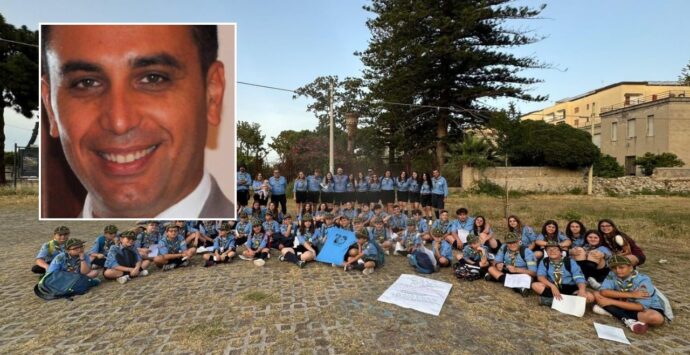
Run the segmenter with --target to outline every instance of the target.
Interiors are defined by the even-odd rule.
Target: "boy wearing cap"
[[[379,217],[375,217],[373,220],[374,227],[369,230],[369,239],[379,244],[384,250],[386,255],[390,255],[390,250],[393,246],[393,242],[391,238],[391,234],[389,229],[384,226],[384,220]]]
[[[159,255],[154,258],[154,264],[165,271],[171,270],[177,267],[184,267],[189,265],[189,260],[196,252],[196,247],[188,248],[184,238],[179,233],[179,226],[176,224],[171,224],[166,226],[165,231],[165,236],[160,240],[158,245]]]
[[[141,255],[142,259],[149,260],[153,260],[149,256],[150,250],[152,246],[157,247],[161,237],[159,230],[159,222],[154,220],[146,221],[146,229],[142,232],[137,235],[135,245]]]
[[[365,276],[374,272],[374,269],[378,266],[382,266],[384,262],[384,257],[382,252],[375,241],[371,240],[367,234],[363,233],[357,233],[356,235],[357,239],[356,248],[351,249],[352,254],[348,256],[347,260],[344,264],[344,270],[349,271],[354,269],[361,270]]]
[[[427,220],[423,218],[422,217],[422,211],[418,209],[416,209],[412,211],[412,218],[417,224],[417,230],[421,233],[425,233],[429,232],[429,225]]]
[[[324,215],[324,223],[316,230],[315,235],[317,242],[317,247],[320,248],[325,244],[329,229],[336,227],[334,220],[334,215],[327,211]]]
[[[262,224],[264,231],[266,235],[269,239],[269,242],[273,237],[275,233],[276,236],[280,234],[280,225],[274,218],[274,214],[270,211],[265,214],[265,220]]]
[[[537,264],[533,252],[524,246],[520,245],[520,238],[514,233],[508,233],[505,238],[505,243],[499,249],[495,257],[495,264],[489,267],[488,272],[484,278],[488,280],[504,283],[506,274],[526,274],[534,278],[537,274]],[[529,295],[529,288],[515,288],[514,291],[520,293],[524,298]]]
[[[47,242],[42,245],[36,257],[35,264],[32,268],[32,272],[41,275],[45,274],[51,262],[56,256],[65,251],[65,244],[69,236],[70,232],[69,228],[65,226],[59,226],[54,229],[53,240]]]
[[[99,269],[105,267],[106,258],[108,255],[110,248],[120,243],[117,237],[118,228],[114,225],[107,225],[104,229],[104,233],[97,237],[92,247],[88,253],[92,262],[91,269]]]
[[[58,271],[62,271],[80,273],[90,278],[96,278],[98,274],[98,270],[91,270],[90,266],[91,264],[89,256],[84,253],[84,242],[78,239],[69,239],[65,244],[65,251],[57,255],[51,262],[47,270],[46,274]]]
[[[219,236],[214,239],[214,250],[212,254],[210,253],[203,255],[205,261],[205,267],[213,266],[217,263],[230,263],[236,254],[236,241],[234,236],[231,232],[231,227],[226,221],[219,226]]]
[[[236,224],[234,232],[235,234],[236,245],[242,245],[246,242],[248,237],[252,230],[252,226],[248,218],[248,214],[244,211],[239,214],[240,221]]]
[[[242,260],[253,260],[256,266],[263,266],[265,263],[265,259],[268,258],[269,250],[267,247],[268,243],[268,238],[263,229],[262,222],[255,218],[252,222],[252,232],[249,236],[245,245],[246,249],[240,257]]]
[[[293,222],[291,214],[286,214],[283,219],[283,223],[279,227],[279,232],[274,234],[270,239],[270,243],[269,247],[274,249],[281,250],[285,247],[294,245],[294,240],[297,228],[295,223]]]
[[[443,239],[450,244],[452,248],[456,248],[457,249],[462,248],[462,243],[458,244],[459,240],[453,236],[452,231],[453,223],[449,219],[449,214],[447,210],[440,210],[439,218],[434,221],[431,227],[432,231],[435,230],[440,231],[443,235]]]
[[[448,241],[444,240],[445,233],[442,229],[438,228],[432,230],[431,234],[433,239],[432,244],[432,250],[437,261],[440,267],[446,267],[450,266],[453,259],[452,245]]]
[[[413,218],[409,218],[406,222],[406,229],[397,235],[398,237],[395,250],[394,255],[401,255],[405,256],[410,253],[414,252],[418,248],[423,246],[423,242],[421,238],[421,234],[417,230],[417,222]]]
[[[571,295],[575,294],[586,299],[587,304],[594,302],[594,295],[586,290],[587,282],[577,262],[568,257],[563,257],[561,253],[561,248],[558,242],[554,241],[550,241],[545,245],[545,250],[547,257],[543,258],[539,264],[537,271],[537,282],[533,282],[531,287],[534,292],[540,295],[540,303],[543,305],[551,306],[553,299],[562,300],[561,294]]]
[[[103,274],[105,279],[116,280],[122,285],[131,279],[140,276],[148,276],[147,268],[149,264],[149,260],[143,260],[135,246],[136,237],[134,231],[123,231],[120,236],[120,244],[111,246],[104,265],[106,269]]]
[[[597,305],[593,306],[596,314],[609,314],[619,319],[636,334],[642,334],[646,332],[649,326],[659,326],[663,324],[666,317],[671,311],[660,296],[659,292],[654,286],[648,276],[635,270],[630,260],[624,256],[613,255],[608,264],[612,271],[602,284],[600,290],[594,293]]]
[[[480,243],[479,237],[475,234],[469,234],[467,237],[467,242],[463,249],[462,253],[459,260],[459,265],[472,265],[480,268],[480,276],[484,278],[487,273],[490,265],[488,257],[489,253],[488,248]]]

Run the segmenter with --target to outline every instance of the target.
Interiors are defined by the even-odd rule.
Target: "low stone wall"
[[[656,180],[690,180],[690,168],[685,168],[656,168],[653,173],[652,178]]]
[[[677,178],[663,179],[658,176],[647,177],[641,176],[627,176],[618,178],[599,178],[595,177],[593,183],[593,193],[603,195],[612,193],[625,195],[634,193],[663,191],[671,193],[675,193],[690,192],[690,179],[681,179]]]
[[[586,170],[569,170],[556,168],[542,167],[495,167],[482,170],[468,167],[464,167],[462,173],[462,189],[470,189],[475,187],[478,182],[485,179],[501,186],[504,186],[507,175],[509,189],[513,191],[538,192],[563,193],[576,189],[581,189],[586,190]]]

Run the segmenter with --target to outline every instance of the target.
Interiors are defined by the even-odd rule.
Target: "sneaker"
[[[374,272],[373,268],[366,268],[363,270],[363,274],[365,275],[369,275],[373,273]]]
[[[592,307],[592,311],[597,314],[607,316],[612,316],[609,312],[602,307],[596,304]]]
[[[593,277],[589,277],[587,280],[591,288],[595,290],[599,290],[601,286],[601,284]]]
[[[484,276],[485,281],[491,281],[492,275],[487,272]]]
[[[167,264],[163,266],[162,270],[164,271],[168,271],[173,269],[177,266],[174,264]]]
[[[297,262],[297,266],[300,268],[304,268],[304,267],[306,264],[306,262],[302,260],[300,260]]]
[[[178,266],[183,267],[185,267],[189,265],[190,264],[189,260],[188,260],[184,258],[183,257],[183,262]]]
[[[271,257],[270,251],[269,253],[267,253],[266,259],[270,259]]]
[[[283,255],[279,256],[279,261],[283,262],[284,260],[285,262],[285,259]]]
[[[331,267],[336,267],[339,266],[334,263],[331,263]]]
[[[521,295],[521,296],[526,298],[527,297],[530,295],[530,289],[528,288],[520,288],[519,292]]]
[[[220,261],[220,257],[219,256],[215,256],[215,254],[213,258],[215,262],[219,262]]]
[[[628,327],[636,334],[643,334],[647,332],[648,328],[647,324],[644,323],[636,320],[623,318],[623,321],[627,327]]]
[[[561,252],[562,258],[565,258],[567,256],[567,252],[565,251],[563,251]]]
[[[354,266],[353,268],[353,265],[349,264],[344,266],[344,271],[347,271],[345,272],[353,270]]]
[[[131,279],[129,275],[124,275],[120,277],[119,277],[116,279],[118,283],[123,284],[124,284]]]
[[[255,259],[255,258],[244,256],[246,255],[240,254],[239,257],[240,259],[250,261]]]
[[[553,302],[553,298],[552,297],[548,297],[540,296],[540,305],[548,306],[551,307]]]
[[[385,250],[385,254],[386,256],[390,256],[390,251],[389,250]]]
[[[204,267],[210,267],[215,265],[215,262],[211,261],[212,260],[207,260],[205,263]]]
[[[257,259],[253,261],[254,265],[260,267],[264,266],[265,264],[265,260],[261,259]]]
[[[139,275],[144,277],[149,275],[149,274],[148,270],[141,270],[139,274]]]
[[[182,257],[182,260],[183,262],[188,260],[189,258],[187,256],[183,256],[185,257]]]
[[[198,248],[197,247],[196,253],[199,254],[208,252],[207,248],[203,246],[202,246]]]

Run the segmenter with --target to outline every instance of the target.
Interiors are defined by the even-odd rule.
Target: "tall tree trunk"
[[[5,145],[5,135],[4,130],[5,126],[4,115],[4,105],[0,103],[0,185],[4,185],[6,183],[5,170],[5,164],[4,159],[5,155],[4,151]]]
[[[446,144],[446,138],[448,134],[448,110],[443,110],[438,112],[439,116],[437,122],[437,130],[436,135],[437,139],[436,146],[436,159],[437,169],[441,170],[445,162],[445,156],[447,147]]]
[[[28,148],[35,143],[36,139],[37,139],[39,126],[39,122],[36,122],[32,132],[32,135],[26,147],[27,148]]]

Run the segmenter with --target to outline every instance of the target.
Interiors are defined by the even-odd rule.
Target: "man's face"
[[[625,279],[625,278],[629,277],[633,270],[633,267],[630,265],[618,265],[614,267],[614,271],[617,276],[621,279]]]
[[[178,233],[178,229],[176,228],[168,228],[166,232],[166,235],[169,240],[172,240],[176,238]]]
[[[432,173],[433,177],[437,178],[440,174],[441,173],[437,170],[434,170]]]
[[[202,75],[197,47],[188,26],[80,26],[53,26],[46,52],[48,72],[43,75],[42,98],[50,120],[50,136],[60,139],[66,157],[72,169],[94,199],[94,214],[98,216],[119,217],[155,216],[190,193],[197,185],[203,173],[203,157],[208,124],[217,125],[220,121],[224,83],[224,72],[221,62],[213,63],[208,72]]]
[[[158,231],[158,224],[153,223],[149,223],[147,226],[147,232],[150,234],[154,233]]]
[[[134,239],[130,238],[122,238],[121,242],[124,247],[131,247],[134,243]]]
[[[69,236],[69,234],[54,234],[54,238],[58,243],[59,244],[64,244],[68,238]]]
[[[461,213],[457,215],[458,219],[463,222],[465,222],[467,219],[467,214],[465,213]]]
[[[274,170],[273,175],[273,176],[277,178],[280,177],[280,172],[278,170]]]
[[[343,169],[342,168],[338,168],[337,170],[337,174],[340,175],[344,174],[343,173]]]

